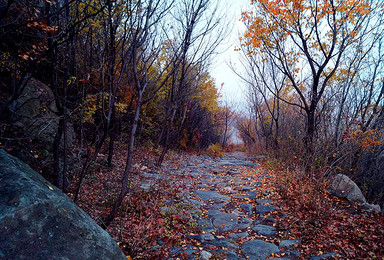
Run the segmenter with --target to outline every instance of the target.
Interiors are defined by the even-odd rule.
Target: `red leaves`
[[[347,259],[356,259],[379,258],[384,256],[382,249],[384,246],[384,217],[376,215],[369,215],[365,216],[353,206],[352,207],[346,202],[330,196],[324,189],[325,185],[323,181],[306,175],[301,176],[297,172],[274,170],[274,181],[271,185],[278,187],[278,192],[283,199],[284,207],[281,207],[288,216],[280,221],[279,225],[288,229],[297,237],[301,237],[302,243],[299,248],[303,257],[305,258],[327,252],[337,252]]]
[[[125,198],[122,207],[115,220],[107,230],[119,243],[122,250],[132,259],[165,259],[169,252],[170,247],[179,245],[185,235],[189,230],[183,209],[172,206],[166,205],[166,200],[177,201],[180,191],[184,189],[183,186],[177,185],[170,186],[166,181],[159,181],[148,192],[138,188],[141,183],[141,178],[138,171],[154,171],[148,163],[155,160],[155,154],[146,150],[138,150],[133,163],[144,167],[134,167],[131,180],[132,185],[131,191]],[[107,215],[112,207],[121,183],[121,178],[125,163],[125,152],[124,147],[117,146],[113,169],[103,166],[105,156],[101,153],[94,166],[94,171],[90,174],[90,178],[86,180],[80,193],[79,203],[82,203],[82,208],[96,220],[100,220],[103,216]],[[172,167],[177,166],[177,161],[172,159],[167,162]],[[177,180],[178,176],[172,176],[172,180]],[[164,211],[165,206],[171,209]],[[179,161],[183,157],[179,155]],[[156,244],[156,250],[153,249]]]
[[[90,81],[86,79],[81,79],[80,78],[79,83],[84,84],[88,83]]]

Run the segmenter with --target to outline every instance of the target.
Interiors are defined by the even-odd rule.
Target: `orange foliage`
[[[349,131],[346,135],[345,140],[348,140],[352,142],[356,145],[364,150],[368,151],[373,152],[375,148],[383,144],[382,137],[383,135],[381,131],[374,129],[370,129],[366,131],[357,130],[350,132]]]

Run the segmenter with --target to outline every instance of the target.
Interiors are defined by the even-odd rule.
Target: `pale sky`
[[[238,44],[239,40],[239,32],[244,30],[244,25],[239,21],[241,17],[241,12],[249,9],[250,4],[250,0],[225,0],[220,3],[224,9],[228,14],[229,21],[233,21],[232,24],[233,28],[228,37],[222,45],[218,47],[218,51],[223,53],[218,54],[213,61],[211,69],[211,75],[215,79],[217,87],[220,87],[223,82],[224,84],[221,91],[224,100],[231,102],[240,103],[237,105],[245,106],[246,101],[243,84],[238,76],[234,74],[232,70],[228,65],[230,62],[236,66],[234,68],[241,69],[238,62],[239,54],[240,53],[233,51]]]

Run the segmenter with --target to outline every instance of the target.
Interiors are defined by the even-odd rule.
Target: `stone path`
[[[295,249],[301,240],[288,236],[288,232],[279,230],[276,219],[285,217],[278,212],[274,201],[269,196],[269,191],[263,188],[263,183],[272,177],[265,172],[259,172],[257,163],[249,160],[258,158],[246,158],[243,153],[237,152],[218,158],[211,158],[207,156],[191,156],[188,162],[185,162],[184,166],[177,169],[168,169],[174,174],[181,176],[185,183],[187,190],[183,196],[185,204],[189,205],[190,213],[192,217],[191,222],[196,225],[198,232],[189,236],[184,247],[172,248],[171,253],[172,259],[182,259],[181,255],[187,255],[187,259],[226,259],[230,260],[243,259],[299,259],[300,252]],[[329,255],[319,256],[310,259],[326,259]]]
[[[190,207],[190,212],[193,219],[191,221],[198,227],[198,233],[189,236],[186,246],[172,249],[171,254],[176,259],[182,253],[187,254],[189,259],[268,259],[298,259],[299,252],[295,250],[295,244],[299,244],[299,240],[281,238],[281,233],[276,226],[276,217],[281,217],[277,211],[273,201],[268,198],[268,191],[260,192],[260,186],[271,177],[266,173],[257,172],[257,163],[246,160],[244,154],[239,152],[213,159],[207,156],[192,156],[184,166],[174,171],[175,174],[189,176],[184,180],[188,190],[185,195],[185,201]]]

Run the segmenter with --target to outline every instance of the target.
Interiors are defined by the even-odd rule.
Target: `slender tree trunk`
[[[112,167],[112,162],[114,151],[114,143],[116,138],[116,134],[115,117],[115,109],[114,105],[112,109],[113,109],[111,117],[111,124],[109,132],[110,142],[109,140],[109,145],[108,160],[107,158],[108,163],[108,167]]]
[[[305,144],[306,148],[307,156],[311,156],[312,155],[314,150],[314,146],[313,142],[315,133],[315,109],[312,109],[311,107],[311,109],[307,111],[307,127],[305,139]]]
[[[171,117],[169,121],[169,124],[167,124],[166,131],[165,141],[162,152],[156,164],[159,168],[160,167],[164,160],[166,154],[169,148],[170,142],[170,138],[172,125],[177,111],[177,107],[174,107],[173,110]]]
[[[137,105],[136,107],[135,114],[130,134],[128,152],[126,160],[126,164],[122,180],[122,186],[121,191],[111,211],[108,216],[104,219],[103,224],[103,228],[107,228],[115,218],[116,214],[120,207],[122,203],[125,196],[129,190],[128,183],[130,175],[130,171],[132,163],[132,158],[134,146],[136,132],[138,124],[140,113],[143,93],[141,91],[138,95]]]

